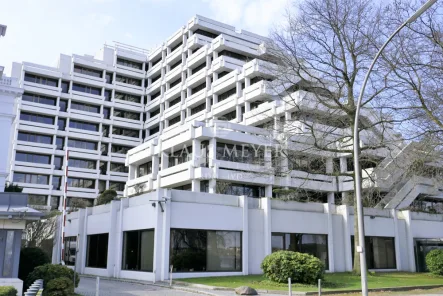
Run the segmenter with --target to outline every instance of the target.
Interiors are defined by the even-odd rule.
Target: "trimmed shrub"
[[[33,282],[38,279],[43,279],[44,286],[45,290],[50,280],[58,278],[65,277],[73,281],[74,274],[73,270],[65,266],[53,264],[47,264],[40,266],[36,267],[28,276],[26,280],[26,285],[28,286],[32,285]],[[77,272],[76,274],[76,280],[75,287],[78,287],[80,279]]]
[[[69,296],[74,295],[74,288],[72,280],[66,277],[61,277],[59,278],[53,279],[49,281],[46,288],[44,289],[43,294],[45,296]]]
[[[316,284],[318,280],[323,278],[324,272],[324,265],[321,260],[311,255],[303,253],[288,251],[277,251],[265,257],[261,264],[261,269],[263,270],[264,274],[269,280],[280,283],[287,283],[289,277],[293,283],[312,284]]]
[[[96,205],[101,205],[110,203],[112,201],[117,199],[117,193],[115,190],[111,189],[107,189],[98,196],[96,200]]]
[[[20,253],[20,257],[18,277],[23,281],[25,281],[28,275],[33,271],[35,267],[50,263],[50,260],[48,256],[42,249],[35,247],[25,248],[21,249]]]
[[[432,274],[439,275],[443,275],[443,249],[434,249],[429,252],[426,256],[426,264],[428,269]]]
[[[0,286],[0,296],[17,296],[18,291],[12,286]]]

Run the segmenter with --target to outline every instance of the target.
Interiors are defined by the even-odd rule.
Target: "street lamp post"
[[[358,230],[359,234],[358,238],[359,246],[356,248],[359,253],[361,272],[362,296],[368,296],[367,277],[367,270],[365,254],[365,248],[364,241],[365,237],[364,228],[364,221],[362,201],[361,190],[362,192],[361,183],[361,174],[359,160],[360,154],[359,127],[359,118],[362,100],[367,82],[374,66],[379,57],[385,48],[389,43],[404,27],[413,22],[434,4],[438,1],[436,0],[429,0],[410,17],[390,36],[379,50],[372,61],[363,81],[359,96],[357,102],[353,134],[354,144],[354,162],[355,184],[355,190],[357,206]]]

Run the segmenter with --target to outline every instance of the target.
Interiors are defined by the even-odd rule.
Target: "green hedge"
[[[69,296],[74,295],[74,287],[72,279],[66,278],[68,277],[62,277],[54,279],[53,279],[49,281],[46,288],[43,292],[43,296]]]
[[[39,279],[43,279],[44,286],[45,290],[50,280],[65,277],[73,281],[74,274],[73,270],[65,266],[53,264],[46,264],[41,266],[36,267],[28,276],[26,280],[27,286],[30,286],[35,280]],[[78,287],[78,282],[79,284],[80,279],[77,272],[76,276],[76,280],[75,287]]]
[[[35,247],[25,248],[21,249],[20,254],[19,269],[18,276],[22,281],[26,281],[26,279],[31,272],[35,269],[35,267],[50,263],[50,260],[48,256],[42,249]],[[26,288],[30,286],[25,286]]]
[[[312,284],[316,284],[318,280],[323,278],[324,272],[324,264],[320,259],[308,254],[289,251],[277,251],[265,257],[261,264],[261,267],[265,275],[269,280],[280,283],[287,283],[290,277],[293,283]]]
[[[0,296],[17,296],[18,291],[13,287],[11,286],[0,286]]]
[[[434,274],[439,275],[443,275],[443,250],[441,249],[434,249],[429,252],[426,256],[426,264],[429,271]]]

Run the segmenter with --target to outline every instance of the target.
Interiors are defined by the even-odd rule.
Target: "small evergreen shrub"
[[[65,277],[73,281],[74,274],[73,270],[65,266],[53,264],[46,264],[41,266],[36,267],[28,276],[26,280],[26,285],[29,287],[35,280],[39,279],[43,279],[44,286],[45,290],[50,280],[58,278]],[[78,287],[78,282],[79,284],[80,279],[77,272],[76,276],[76,280],[75,287]]]
[[[28,275],[33,271],[35,267],[50,263],[50,260],[48,256],[42,249],[35,247],[25,248],[21,249],[20,254],[19,268],[18,277],[23,281],[25,281]]]
[[[74,286],[72,281],[73,280],[66,277],[62,277],[54,279],[53,279],[49,281],[46,288],[45,288],[43,292],[43,296],[70,296],[74,295]]]
[[[318,280],[323,278],[325,268],[323,262],[319,259],[311,255],[303,253],[288,251],[277,251],[265,257],[261,264],[261,268],[268,279],[274,282],[283,283],[287,283],[290,277],[293,283],[310,284],[316,284]]]
[[[0,296],[17,296],[18,291],[12,286],[0,286]]]
[[[426,264],[428,269],[432,274],[439,275],[443,275],[443,249],[434,249],[429,252],[426,256]]]

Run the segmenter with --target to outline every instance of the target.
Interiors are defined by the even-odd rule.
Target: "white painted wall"
[[[243,271],[222,273],[174,273],[174,278],[226,275],[261,274],[260,265],[267,252],[267,241],[272,232],[326,234],[330,237],[329,244],[330,270],[337,272],[349,271],[351,267],[349,263],[351,253],[347,246],[353,233],[353,220],[352,209],[341,206],[336,208],[330,205],[277,201],[266,198],[243,201],[244,197],[191,192],[165,189],[131,198],[112,202],[112,204],[85,209],[67,215],[71,222],[67,224],[66,231],[67,236],[79,234],[82,240],[77,270],[89,274],[152,281],[169,279],[169,237],[171,228],[242,231],[243,239]],[[413,238],[443,238],[443,215],[415,215],[415,213],[380,210],[370,212],[371,216],[365,216],[366,236],[386,236],[393,237],[397,234],[398,243],[396,248],[398,268],[402,270],[416,269],[411,262],[410,255],[414,245],[407,235],[412,232]],[[155,228],[154,257],[154,272],[141,272],[121,270],[122,247],[122,231]],[[85,268],[86,234],[104,233],[109,231],[108,264],[107,269]],[[163,213],[157,201],[167,199]],[[392,217],[394,213],[398,216],[397,224]],[[411,217],[409,227],[405,217]],[[124,208],[121,216],[120,207]]]

